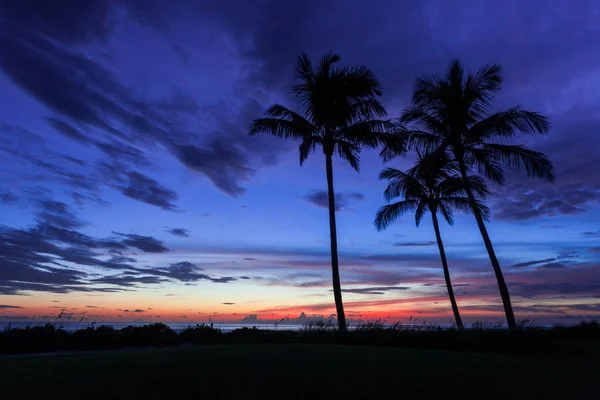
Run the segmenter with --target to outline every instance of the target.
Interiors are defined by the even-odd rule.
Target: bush
[[[199,345],[211,345],[221,343],[223,339],[223,335],[220,329],[213,327],[213,324],[198,324],[195,326],[190,326],[185,329],[180,334],[182,340],[187,343],[191,343]]]
[[[151,346],[158,347],[171,346],[181,344],[181,339],[173,329],[162,323],[154,323],[141,326],[129,326],[125,327],[120,330],[121,338],[121,342],[124,347],[146,347]]]

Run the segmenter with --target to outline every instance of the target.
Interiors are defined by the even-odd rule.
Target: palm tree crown
[[[524,172],[531,177],[554,181],[554,171],[551,163],[544,154],[528,149],[521,145],[512,145],[489,142],[498,139],[511,138],[519,132],[528,133],[547,133],[550,126],[548,119],[538,113],[524,110],[519,105],[490,115],[491,106],[496,94],[500,91],[503,79],[501,66],[496,64],[484,66],[475,72],[466,73],[458,61],[453,61],[444,79],[434,76],[424,76],[417,79],[411,104],[403,113],[401,121],[412,125],[415,129],[409,130],[412,146],[426,151],[441,150],[450,150],[455,156],[457,161],[475,169],[489,179],[500,184],[504,183],[503,166],[519,172]]]
[[[418,227],[423,217],[428,211],[433,214],[440,212],[450,225],[454,224],[453,209],[468,213],[472,212],[462,179],[456,168],[445,154],[441,159],[435,154],[430,154],[423,157],[419,156],[418,160],[415,166],[406,172],[393,168],[386,168],[379,174],[379,179],[389,181],[384,193],[387,202],[402,196],[405,199],[381,207],[377,214],[375,221],[376,228],[380,231],[387,228],[390,224],[409,211],[415,211],[415,222]],[[489,194],[483,178],[476,176],[469,176],[469,183],[478,197],[476,201],[478,209],[485,219],[489,219],[489,210],[480,199],[484,199]]]
[[[311,152],[320,146],[326,155],[336,154],[348,162],[355,170],[359,170],[359,153],[362,147],[374,148],[387,143],[390,139],[399,138],[392,134],[396,125],[388,121],[379,119],[387,115],[385,109],[377,98],[381,93],[381,86],[371,70],[363,66],[351,66],[340,68],[334,66],[341,59],[338,55],[330,53],[322,58],[318,66],[314,68],[306,53],[298,57],[296,68],[296,78],[301,82],[292,87],[303,114],[297,113],[281,105],[273,105],[265,111],[266,117],[254,120],[250,125],[250,134],[267,133],[281,138],[301,140],[299,151],[301,164],[306,160]]]

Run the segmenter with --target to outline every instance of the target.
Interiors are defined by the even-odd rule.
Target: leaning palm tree
[[[439,212],[451,226],[454,222],[453,213],[454,209],[467,212],[472,212],[470,200],[466,195],[465,186],[457,170],[449,161],[445,154],[440,158],[434,154],[419,158],[416,165],[405,173],[397,169],[387,168],[380,173],[379,178],[389,180],[384,193],[385,199],[389,202],[400,196],[405,199],[381,207],[377,213],[374,223],[378,231],[385,229],[402,215],[410,211],[415,211],[415,220],[417,228],[426,213],[430,212],[440,255],[446,286],[455,320],[459,330],[464,328],[453,290],[447,260],[441,235],[437,216]],[[475,203],[478,211],[486,220],[489,215],[489,210],[481,201],[488,193],[484,180],[477,176],[468,176],[471,189],[478,197]]]
[[[501,66],[496,64],[484,66],[477,71],[466,73],[458,61],[453,61],[445,78],[434,76],[423,76],[416,80],[411,104],[403,113],[400,121],[410,125],[410,146],[425,151],[450,152],[455,159],[464,183],[466,193],[471,205],[497,280],[509,328],[516,328],[516,323],[507,286],[481,213],[476,206],[476,198],[468,178],[470,169],[476,171],[497,184],[504,184],[504,167],[538,178],[554,181],[554,168],[544,154],[528,149],[522,145],[495,143],[496,138],[502,140],[516,136],[519,131],[525,133],[548,133],[550,125],[548,119],[538,113],[525,110],[517,106],[491,114],[491,106],[496,94],[500,91],[503,78]]]
[[[266,117],[254,120],[250,125],[250,135],[265,133],[282,138],[299,140],[300,165],[306,160],[310,153],[320,147],[325,155],[328,197],[331,256],[333,289],[339,328],[344,333],[347,329],[342,298],[339,270],[335,211],[336,207],[333,178],[333,158],[334,154],[347,161],[354,170],[359,170],[359,153],[362,147],[374,148],[388,142],[387,151],[391,148],[400,149],[401,145],[389,145],[397,141],[388,141],[394,128],[394,124],[378,119],[386,116],[386,111],[377,98],[381,95],[381,86],[371,70],[364,66],[352,66],[340,68],[334,66],[341,58],[331,52],[321,59],[318,66],[314,67],[306,54],[302,54],[298,57],[295,70],[298,83],[292,87],[302,113],[295,112],[281,105],[273,105],[265,111]]]

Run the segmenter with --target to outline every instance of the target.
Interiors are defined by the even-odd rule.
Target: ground
[[[302,398],[306,399],[369,398],[501,398],[505,399],[568,398],[600,398],[600,370],[596,357],[553,356],[521,357],[506,355],[394,348],[303,345],[230,345],[209,347],[182,347],[173,349],[133,350],[88,354],[10,357],[0,358],[0,399],[54,398],[58,399],[73,398],[181,399],[192,398]]]

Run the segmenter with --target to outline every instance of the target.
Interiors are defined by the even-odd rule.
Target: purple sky
[[[291,94],[295,56],[304,51],[313,59],[332,49],[342,56],[342,63],[369,65],[383,83],[383,101],[391,117],[398,117],[409,100],[414,79],[421,74],[442,73],[455,57],[471,70],[491,61],[504,65],[505,83],[496,103],[497,110],[517,104],[550,117],[552,124],[550,135],[519,137],[512,141],[545,152],[555,165],[557,178],[553,185],[510,174],[504,187],[492,187],[490,232],[506,274],[518,318],[531,317],[541,321],[566,321],[600,317],[600,50],[600,4],[582,1],[455,1],[452,8],[444,1],[170,1],[152,0],[38,1],[0,0],[0,186],[0,319],[30,318],[32,314],[50,316],[63,308],[92,319],[127,318],[121,310],[144,310],[146,319],[205,319],[207,315],[234,322],[250,314],[266,319],[302,313],[328,315],[334,310],[330,286],[324,159],[317,151],[300,169],[296,143],[246,135],[249,122],[275,101],[296,108]],[[450,312],[432,229],[427,223],[416,229],[409,215],[381,234],[371,224],[377,208],[383,204],[383,183],[376,179],[383,165],[375,152],[364,151],[359,175],[341,161],[334,165],[340,212],[338,216],[342,283],[351,318],[419,316],[423,319],[449,321]],[[454,227],[442,226],[452,275],[459,287],[457,300],[468,319],[502,319],[492,271],[473,219],[459,215]],[[407,169],[415,159],[407,157],[388,164]]]

